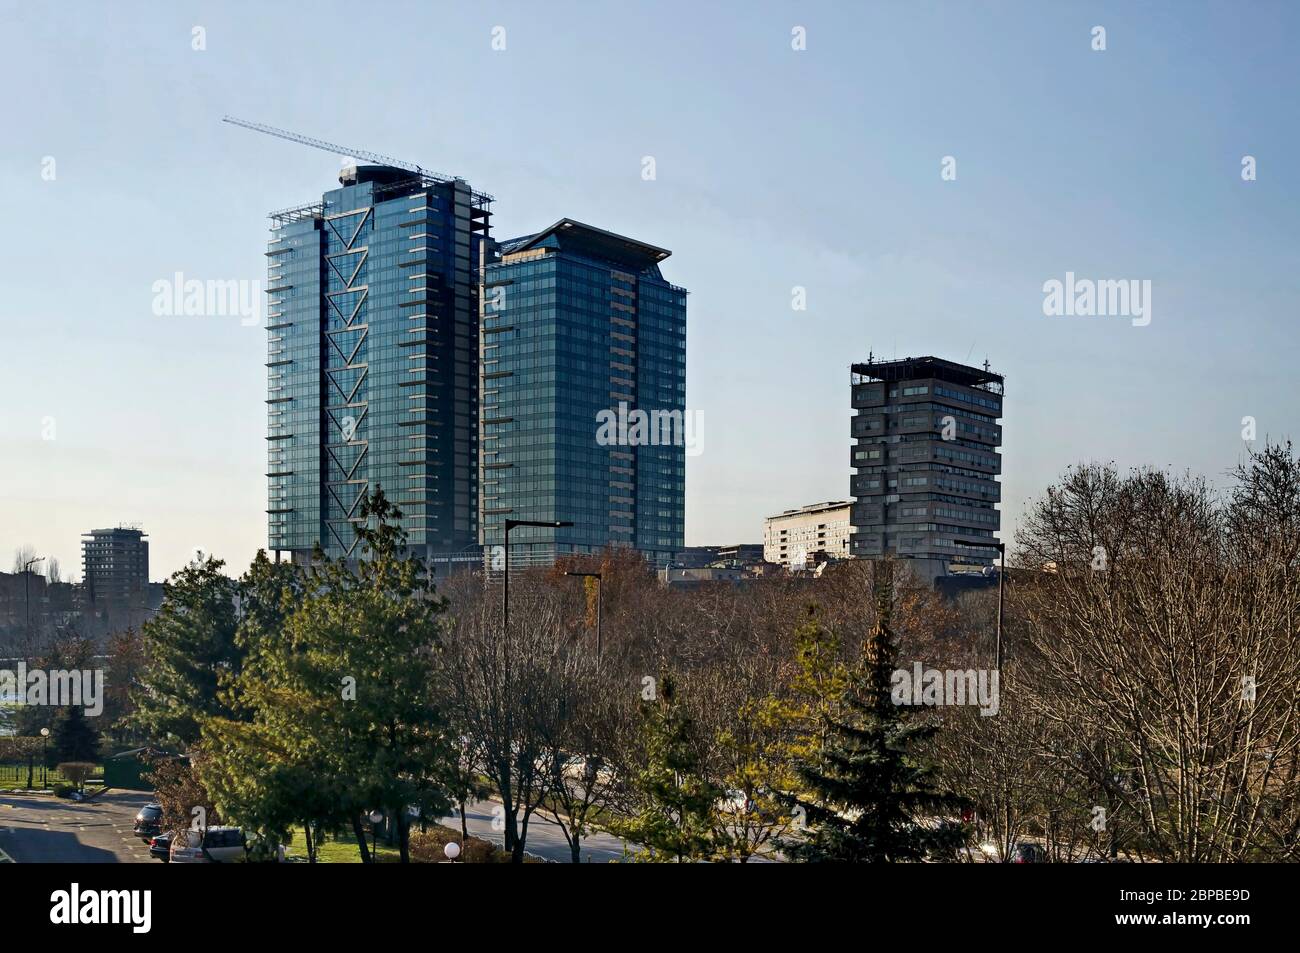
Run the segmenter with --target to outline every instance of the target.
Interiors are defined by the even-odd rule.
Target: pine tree
[[[912,722],[908,710],[897,707],[890,698],[891,676],[897,666],[897,653],[889,623],[892,589],[891,568],[885,564],[877,565],[877,621],[865,641],[860,661],[849,673],[838,706],[822,712],[822,741],[796,767],[806,796],[790,798],[797,814],[806,824],[805,837],[785,842],[785,850],[792,859],[815,862],[883,862],[921,860],[933,850],[951,849],[949,828],[930,829],[917,822],[921,816],[957,812],[961,800],[935,788],[931,770],[920,763],[914,749],[933,734],[936,726]]]
[[[89,762],[98,760],[99,741],[97,734],[87,721],[83,709],[79,707],[63,709],[54,725],[50,740],[50,746],[57,761],[66,762]]]

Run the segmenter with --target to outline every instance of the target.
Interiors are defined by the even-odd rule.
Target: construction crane
[[[355,150],[274,127],[241,119],[227,115],[222,118],[223,122],[242,127],[258,132],[319,149],[344,157],[362,159],[380,164],[397,168],[440,181],[448,182],[457,181],[454,177],[437,174],[424,169],[417,165],[363,150]]]

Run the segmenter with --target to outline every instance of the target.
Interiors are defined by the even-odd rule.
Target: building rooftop
[[[989,370],[987,364],[982,368],[965,365],[931,356],[925,356],[881,362],[870,359],[865,363],[857,363],[850,366],[855,383],[878,381],[892,382],[920,379],[937,379],[961,385],[982,389],[1001,394],[1004,382],[1004,377]]]
[[[777,519],[794,515],[817,513],[850,506],[852,501],[830,501],[821,503],[810,504],[799,508],[786,510],[766,519]]]
[[[623,263],[639,271],[656,264],[672,254],[668,250],[566,218],[562,218],[549,227],[534,234],[502,242],[500,247],[502,255],[520,252],[542,245],[547,239],[555,238],[559,248],[587,254],[599,258]]]

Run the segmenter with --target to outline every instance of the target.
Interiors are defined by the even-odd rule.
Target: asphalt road
[[[0,864],[7,858],[15,863],[158,863],[150,859],[147,845],[132,833],[134,818],[140,807],[150,800],[144,793],[111,792],[86,803],[77,803],[47,795],[17,795],[0,791]]]
[[[149,857],[147,845],[131,832],[135,814],[151,797],[142,793],[112,792],[84,804],[42,795],[18,795],[0,792],[0,864],[7,858],[15,863],[158,863]],[[557,822],[540,813],[533,813],[525,840],[528,852],[550,861],[571,863],[570,849]],[[497,819],[501,806],[495,801],[472,802],[466,815],[470,834],[501,845],[505,837]],[[623,860],[623,841],[607,833],[596,833],[582,843],[582,862],[603,863]],[[442,820],[449,827],[460,830],[459,814]]]
[[[555,821],[536,811],[530,819],[525,844],[527,852],[551,861],[571,863],[572,858],[569,846],[560,827]],[[470,802],[466,815],[468,831],[471,835],[504,846],[504,831],[496,829],[501,805],[496,801]],[[583,862],[600,863],[624,860],[623,840],[606,833],[596,833],[582,842],[581,855]],[[460,819],[458,812],[440,822],[455,830],[460,831]]]

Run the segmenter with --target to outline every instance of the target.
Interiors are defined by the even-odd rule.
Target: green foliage
[[[932,852],[948,854],[953,848],[953,828],[936,822],[935,815],[960,809],[960,800],[935,790],[932,770],[920,762],[913,752],[936,731],[933,725],[914,723],[890,698],[891,676],[897,665],[896,648],[888,624],[892,585],[878,583],[878,621],[867,638],[860,662],[849,671],[837,701],[820,706],[824,728],[812,753],[797,764],[798,776],[807,796],[787,799],[807,824],[806,836],[786,841],[786,850],[792,859],[819,862],[891,862],[923,859]]]
[[[630,784],[634,807],[630,815],[611,825],[614,833],[642,847],[631,856],[633,860],[651,862],[675,861],[679,863],[712,859],[725,853],[730,840],[719,822],[718,805],[726,793],[703,774],[696,726],[684,707],[677,702],[672,678],[663,677],[656,701],[642,703],[642,738],[645,756],[643,765],[633,774]]]
[[[166,586],[164,604],[157,614],[142,626],[145,661],[138,686],[131,699],[135,707],[127,722],[159,743],[188,747],[199,740],[201,723],[205,718],[232,714],[219,697],[224,680],[238,678],[245,652],[236,642],[237,619],[235,601],[237,590],[235,581],[221,574],[222,561],[211,558],[176,572]]]
[[[398,512],[379,489],[363,503],[361,513],[368,523],[358,528],[363,557],[355,567],[319,556],[308,577],[300,582],[268,565],[254,565],[244,583],[263,594],[240,637],[249,654],[225,698],[238,717],[212,716],[202,721],[206,756],[198,767],[201,779],[225,814],[269,837],[285,840],[299,823],[339,827],[378,807],[396,821],[403,852],[408,838],[406,808],[416,804],[427,817],[440,817],[451,807],[447,789],[453,759],[436,695],[438,651],[444,603],[430,589],[422,560],[407,555]]]
[[[732,793],[717,808],[727,854],[744,863],[789,832],[795,819],[785,800],[786,793],[794,789],[797,779],[791,767],[793,747],[790,730],[795,722],[795,709],[775,695],[765,698],[743,702],[732,723],[719,732],[717,746],[724,790]]]
[[[76,706],[60,710],[50,736],[50,752],[58,760],[70,762],[97,761],[99,754],[99,742],[97,733],[89,724],[82,708]]]

